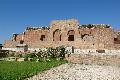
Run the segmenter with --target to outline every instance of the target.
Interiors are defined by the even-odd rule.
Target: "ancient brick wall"
[[[95,55],[83,54],[66,54],[66,60],[73,63],[87,64],[93,64],[106,65],[110,65],[113,64],[111,65],[120,64],[120,55],[97,55],[99,54]],[[106,54],[107,54],[107,53],[106,52]]]
[[[85,49],[115,49],[117,47],[118,49],[118,46],[114,44],[115,33],[114,30],[108,27],[80,27],[79,29],[79,24],[78,20],[72,19],[68,20],[58,20],[52,21],[51,26],[50,24],[50,29],[34,28],[27,29],[26,31],[20,34],[14,35],[13,34],[12,40],[6,41],[5,40],[4,47],[15,47],[16,44],[21,42],[22,40],[23,42],[23,43],[27,44],[29,48],[38,48],[51,47],[55,47],[63,45],[66,46],[73,46],[74,48]]]
[[[16,45],[20,42],[10,40],[6,40],[3,45],[4,48],[16,48]]]

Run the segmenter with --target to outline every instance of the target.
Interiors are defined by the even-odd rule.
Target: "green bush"
[[[64,46],[62,46],[58,47],[54,48],[56,49],[52,48],[48,48],[47,51],[48,55],[52,58],[65,58],[65,54],[66,54]]]
[[[35,53],[28,53],[30,54],[26,54],[25,57],[28,58],[32,58],[36,57]]]
[[[25,58],[26,62],[28,59],[28,58],[32,58],[33,60],[31,61],[36,61],[36,59],[40,59],[40,61],[49,61],[50,58],[55,58],[59,59],[57,58],[64,59],[65,58],[65,54],[66,54],[64,46],[60,46],[60,47],[53,48],[51,47],[46,49],[48,50],[40,50],[39,52],[29,53],[23,54],[25,53],[20,53],[10,52],[8,55],[8,57],[14,57],[21,58]]]
[[[15,57],[15,52],[9,52],[7,55],[7,57]]]
[[[65,53],[66,55],[65,48],[62,46],[60,46],[59,48],[58,46],[59,54],[60,52],[59,57],[64,58],[65,58]]]
[[[22,56],[22,54],[18,53],[17,53],[13,56],[21,58]]]

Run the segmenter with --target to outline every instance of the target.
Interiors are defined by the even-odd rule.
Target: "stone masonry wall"
[[[110,64],[114,65],[115,64],[120,64],[120,52],[118,53],[116,53],[114,52],[110,54],[111,53],[102,53],[104,54],[100,53],[95,53],[87,54],[87,51],[85,55],[85,53],[81,54],[66,54],[66,60],[68,60],[70,62],[75,63],[88,64],[98,64],[103,65]],[[113,54],[114,53],[116,54]]]
[[[79,24],[78,20],[72,19],[68,20],[60,20],[52,21],[51,26],[50,24],[50,29],[40,29],[32,28],[34,29],[29,29],[22,33],[12,37],[12,40],[9,40],[5,41],[4,46],[4,48],[13,48],[17,45],[16,44],[20,43],[20,41],[22,41],[29,46],[27,47],[29,48],[40,48],[53,47],[62,46],[60,45],[68,46],[72,46],[77,49],[102,49],[116,49],[116,46],[118,50],[119,48],[114,43],[115,32],[111,28],[99,27],[87,28],[85,27],[79,28]]]

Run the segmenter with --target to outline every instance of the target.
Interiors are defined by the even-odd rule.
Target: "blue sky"
[[[120,29],[120,0],[0,0],[0,43],[1,43],[5,42],[3,41],[9,39],[12,35],[12,33],[18,33],[23,32],[26,27],[30,25],[35,26],[47,26],[50,24],[51,20],[65,19],[69,19],[74,18],[79,20],[80,24],[90,24],[88,23],[95,24],[111,24],[114,29]]]

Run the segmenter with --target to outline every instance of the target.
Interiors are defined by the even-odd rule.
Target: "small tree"
[[[58,49],[59,55],[59,57],[63,58],[61,59],[65,58],[65,54],[66,54],[64,46],[60,46]]]

